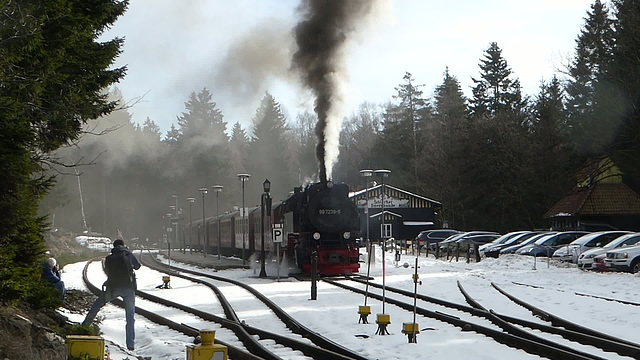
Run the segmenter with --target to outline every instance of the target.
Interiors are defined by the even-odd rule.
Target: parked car
[[[611,250],[606,252],[606,257],[603,259],[607,268],[619,271],[625,271],[633,273],[636,273],[640,271],[640,246],[632,246]]]
[[[548,232],[546,233],[540,233],[533,236],[519,243],[508,246],[500,250],[499,255],[509,254],[514,254],[518,250],[523,247],[533,243],[538,240],[549,237],[557,233],[555,232]]]
[[[607,244],[613,240],[623,235],[631,233],[628,231],[601,231],[588,234],[578,238],[569,244],[560,248],[553,253],[553,258],[565,261],[576,263],[580,254],[585,251],[597,247],[601,247]]]
[[[507,246],[507,244],[516,244],[511,240],[519,238],[526,234],[534,234],[530,231],[517,231],[515,232],[511,232],[503,235],[492,242],[479,247],[479,251],[481,255],[492,257],[498,257],[499,250]],[[490,255],[486,255],[488,251],[492,254]]]
[[[475,244],[482,245],[489,243],[499,238],[501,234],[477,234],[479,235],[474,235],[463,237],[456,241],[456,242],[460,247],[461,250],[466,251],[471,247]]]
[[[603,247],[588,250],[579,255],[577,263],[580,269],[592,269],[596,268],[601,269],[606,269],[606,267],[602,261],[601,266],[597,266],[594,261],[597,256],[606,254],[606,252],[625,246],[633,246],[640,243],[640,233],[630,233],[632,234],[623,235],[610,242]]]
[[[532,244],[523,247],[516,252],[517,254],[535,256],[544,256],[551,257],[555,250],[570,243],[579,237],[580,237],[589,233],[585,231],[564,231],[566,232],[561,232],[547,238],[537,240]]]
[[[415,240],[419,248],[440,242],[451,236],[460,233],[456,230],[448,229],[439,229],[435,230],[426,230],[419,233]]]
[[[446,251],[447,247],[454,246],[457,241],[463,238],[476,235],[496,234],[498,233],[486,231],[472,231],[468,232],[460,233],[451,236],[439,243],[440,249]]]

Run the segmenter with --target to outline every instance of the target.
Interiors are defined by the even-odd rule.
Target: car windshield
[[[532,238],[526,241],[526,244],[530,244],[533,243],[536,245],[541,245],[554,236],[558,234],[539,234],[541,235]]]
[[[605,234],[607,233],[605,232],[595,232],[597,233],[593,233],[582,236],[578,238],[571,243],[573,245],[582,245],[586,244],[592,240]]]
[[[639,242],[640,240],[640,234],[628,234],[617,238],[606,245],[602,248],[608,249],[615,248],[624,245],[633,245]]]
[[[507,245],[514,244],[518,244],[538,234],[531,232],[526,232],[528,233],[519,234],[507,240],[504,244]]]
[[[523,232],[510,232],[512,233],[508,233],[501,236],[492,241],[493,244],[501,244],[506,243],[513,238],[523,234]]]

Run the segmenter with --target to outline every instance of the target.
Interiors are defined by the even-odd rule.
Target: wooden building
[[[379,184],[370,188],[351,193],[350,197],[357,207],[360,219],[362,237],[366,239],[367,235],[367,216],[369,220],[369,236],[371,240],[376,241],[381,240],[383,233],[385,238],[406,239],[414,239],[420,231],[436,228],[440,228],[438,213],[442,206],[440,202],[385,184]],[[384,192],[384,215],[382,212],[383,190]],[[382,226],[382,216],[384,216],[384,230]],[[367,215],[367,199],[369,213]]]
[[[543,217],[549,220],[551,229],[559,231],[568,230],[582,230],[593,231],[617,229],[621,230],[640,231],[640,195],[634,191],[623,182],[623,176],[618,167],[613,164],[609,158],[592,163],[577,174],[577,185],[563,198],[550,209]]]

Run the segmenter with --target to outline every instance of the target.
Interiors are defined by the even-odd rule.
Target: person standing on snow
[[[42,279],[47,281],[52,284],[55,289],[59,292],[61,301],[65,299],[66,293],[65,283],[61,279],[61,275],[58,266],[57,261],[53,257],[48,259],[43,265]]]
[[[105,258],[105,271],[107,275],[107,280],[102,287],[102,292],[93,305],[82,324],[86,326],[92,323],[100,309],[107,303],[110,302],[118,297],[122,297],[124,303],[126,318],[126,345],[129,350],[134,350],[135,334],[134,326],[135,304],[135,291],[137,286],[134,271],[140,268],[140,264],[133,254],[126,248],[122,239],[116,239],[113,244],[113,248],[110,255]]]

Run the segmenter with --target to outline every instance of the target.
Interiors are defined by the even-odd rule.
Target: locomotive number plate
[[[339,209],[319,209],[318,214],[321,215],[339,215],[341,212],[341,210]]]

